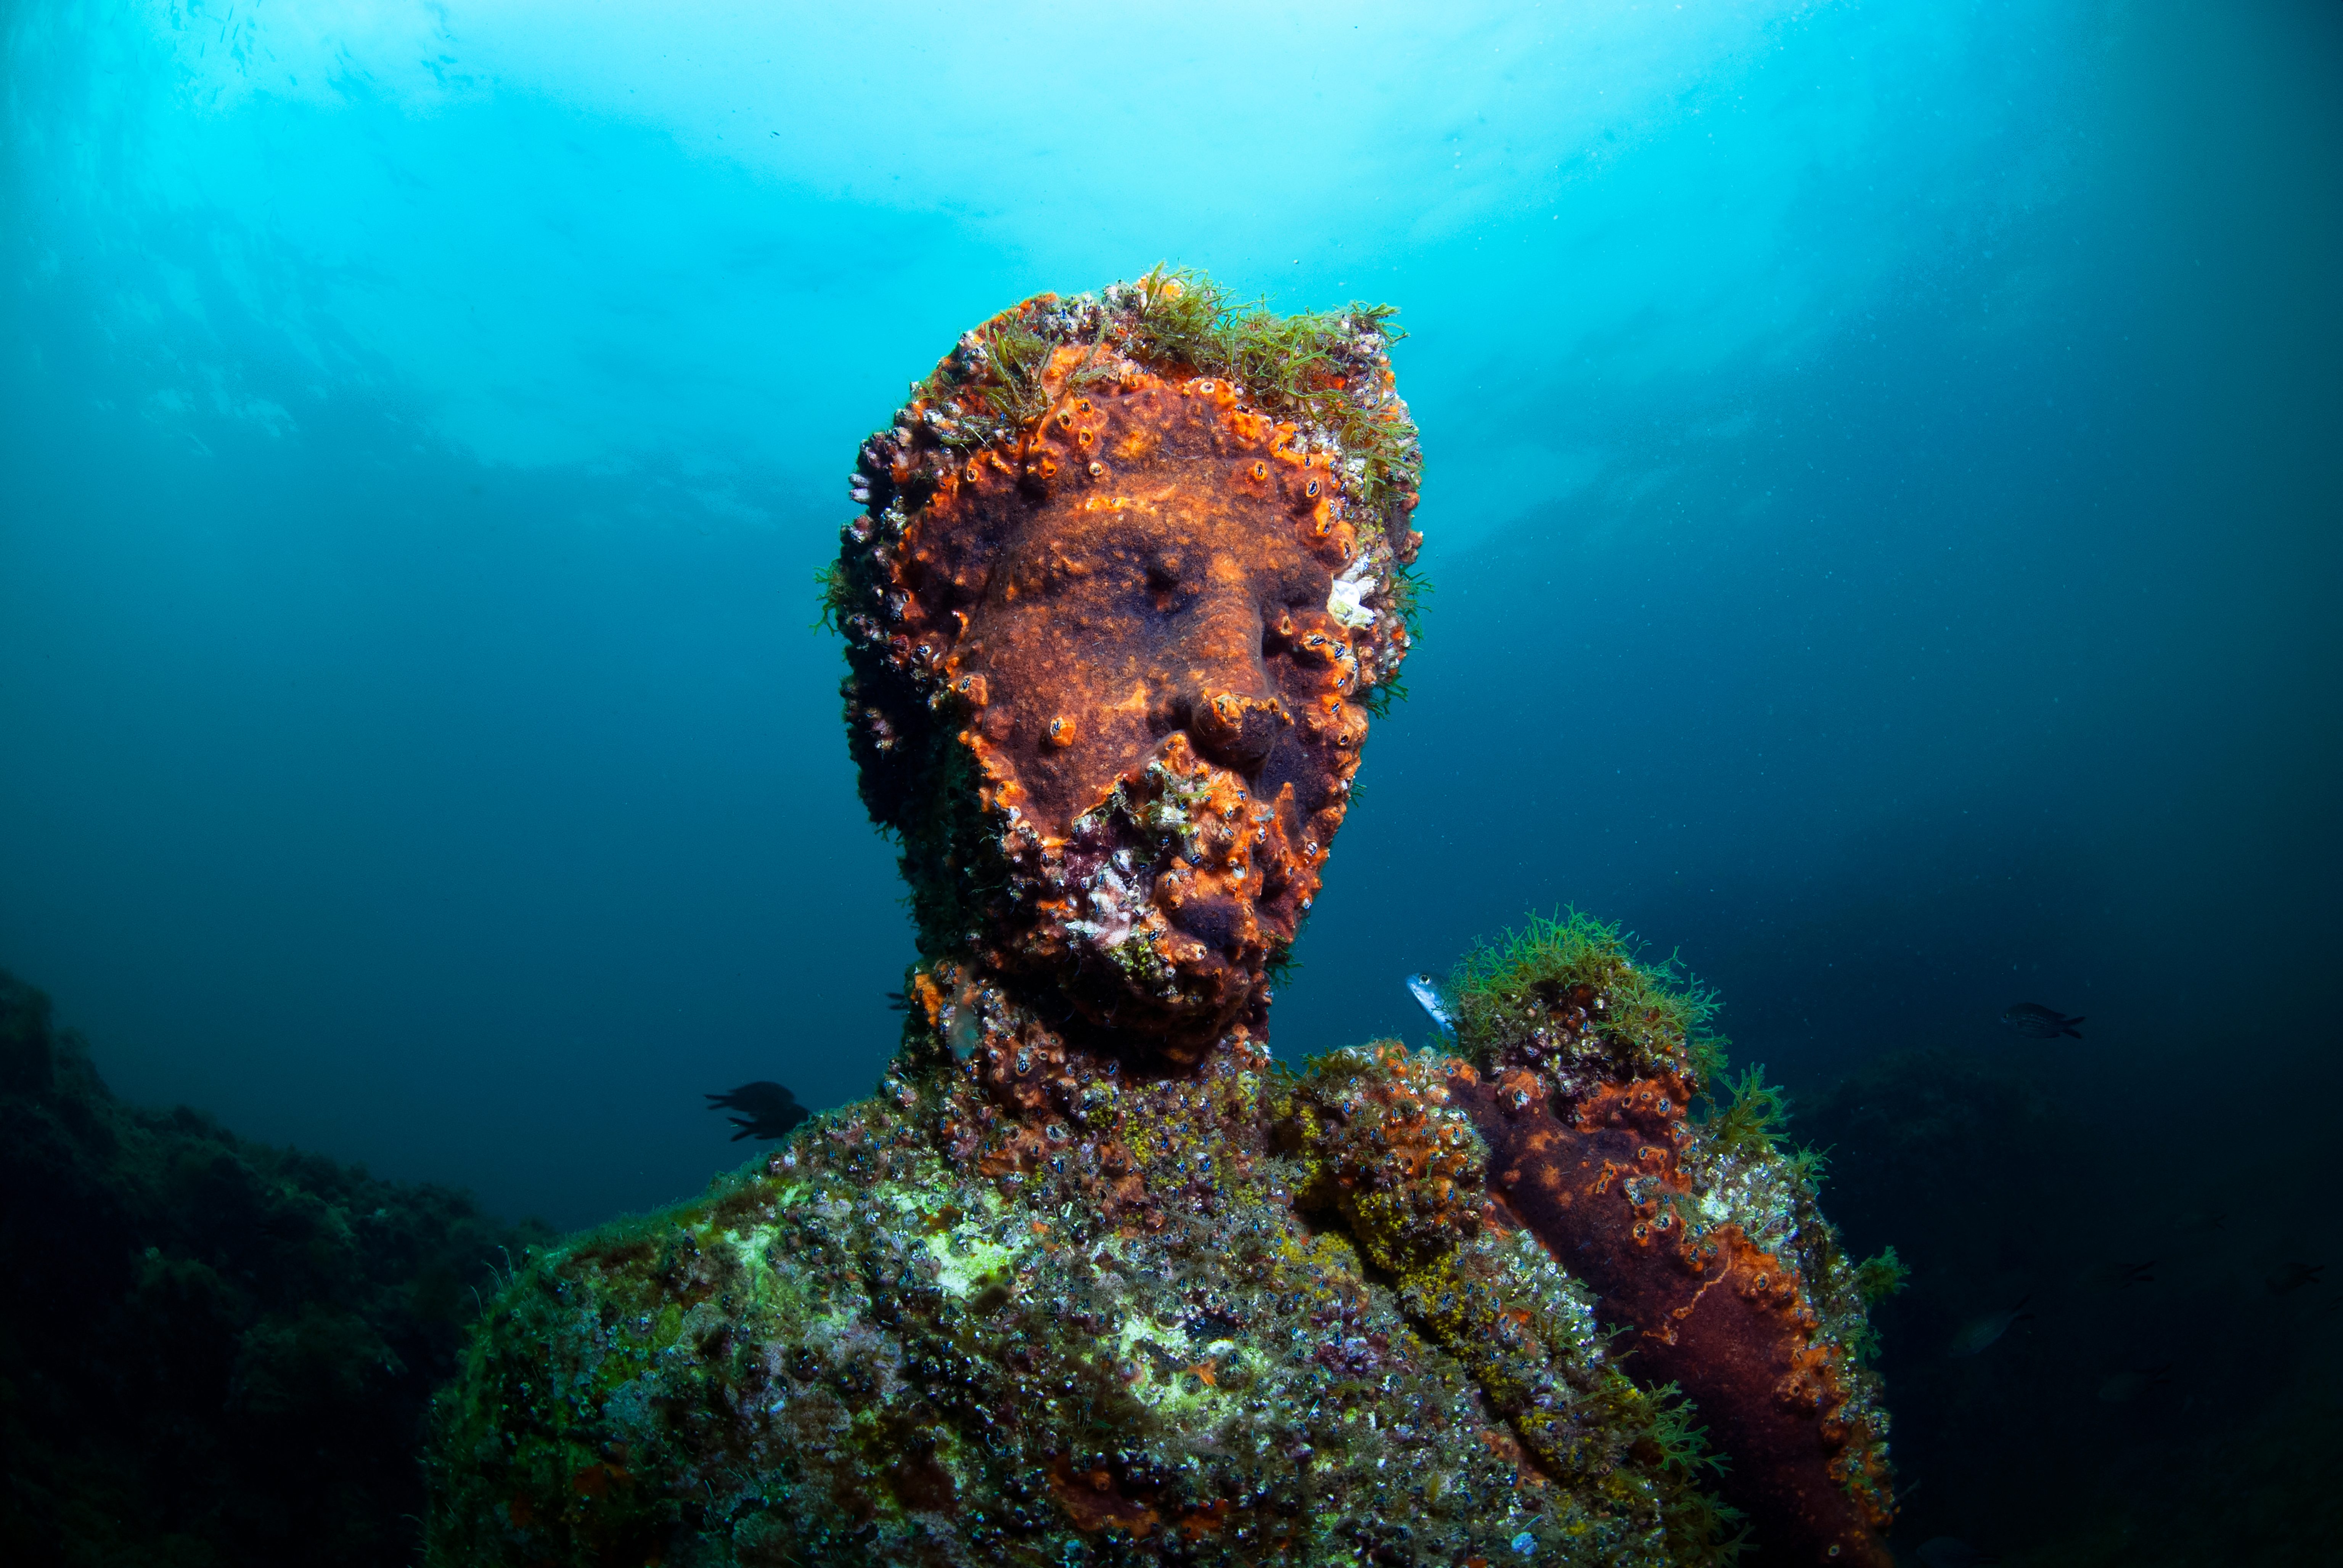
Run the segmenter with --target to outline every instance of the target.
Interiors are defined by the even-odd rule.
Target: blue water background
[[[2343,437],[2343,6],[2308,0],[1317,7],[605,7],[23,4],[7,14],[0,315],[0,962],[54,991],[117,1090],[571,1225],[690,1193],[733,1157],[699,1092],[772,1075],[817,1105],[866,1093],[891,1047],[910,935],[889,850],[861,817],[837,717],[838,646],[810,623],[856,445],[964,327],[1031,292],[1087,289],[1169,258],[1296,309],[1367,297],[1402,306],[1401,380],[1425,436],[1426,630],[1275,1016],[1282,1056],[1425,1027],[1400,981],[1539,907],[1614,917],[1720,988],[1735,1048],[1800,1090],[1909,1044],[2032,1054],[2077,1100],[2127,1115],[2247,1061],[2312,1085],[2334,1060]],[[1990,1020],[2017,1000],[2090,1015],[2084,1046],[2011,1042]]]

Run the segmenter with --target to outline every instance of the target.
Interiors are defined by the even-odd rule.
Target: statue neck
[[[1156,1040],[1091,1025],[1061,1003],[1061,1016],[1051,1018],[1047,1002],[1036,1004],[1010,978],[971,958],[947,958],[922,966],[907,987],[909,1018],[896,1074],[935,1112],[937,1141],[960,1162],[979,1164],[988,1175],[1032,1171],[1107,1139],[1135,1112],[1151,1122],[1217,1120],[1218,1090],[1270,1067],[1263,1005],[1204,1047],[1170,1052]]]

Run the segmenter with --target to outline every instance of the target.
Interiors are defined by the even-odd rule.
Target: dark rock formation
[[[488,1218],[461,1192],[373,1180],[363,1170],[239,1139],[200,1112],[133,1108],[108,1092],[78,1035],[55,1028],[45,995],[0,973],[0,1560],[25,1564],[400,1565],[415,1558],[423,1496],[416,1454],[430,1388],[448,1375],[476,1295],[528,1237]]]

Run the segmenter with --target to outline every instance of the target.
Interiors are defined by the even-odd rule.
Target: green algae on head
[[[1453,1002],[1460,1048],[1483,1068],[1506,1051],[1521,1050],[1532,1060],[1582,1062],[1596,1075],[1631,1077],[1659,1072],[1681,1075],[1696,1092],[1723,1064],[1725,1041],[1709,1028],[1716,1010],[1715,994],[1675,973],[1672,960],[1640,964],[1621,929],[1573,910],[1553,916],[1532,913],[1520,929],[1471,949],[1452,970],[1446,988]]]
[[[1198,270],[1158,266],[1138,283],[1145,302],[1137,332],[1152,357],[1240,380],[1273,417],[1304,418],[1333,431],[1355,468],[1357,490],[1363,500],[1375,505],[1396,494],[1412,497],[1422,482],[1421,450],[1414,427],[1376,417],[1373,407],[1342,392],[1342,367],[1351,338],[1364,329],[1393,344],[1406,336],[1388,324],[1399,313],[1394,306],[1354,304],[1344,310],[1280,317],[1265,301],[1240,302]]]
[[[1363,329],[1393,345],[1408,336],[1392,325],[1397,307],[1355,303],[1341,310],[1280,317],[1262,300],[1241,302],[1199,270],[1159,266],[1138,283],[1146,303],[1137,332],[1153,356],[1210,374],[1226,375],[1247,386],[1272,417],[1298,418],[1331,432],[1345,454],[1351,482],[1373,526],[1404,534],[1422,477],[1422,443],[1413,421],[1396,420],[1343,390],[1341,366]],[[1412,641],[1422,641],[1422,609],[1432,586],[1417,571],[1413,550],[1401,550],[1394,560],[1388,587],[1392,610],[1404,622]],[[1404,684],[1394,678],[1373,687],[1365,699],[1377,718],[1405,695]]]

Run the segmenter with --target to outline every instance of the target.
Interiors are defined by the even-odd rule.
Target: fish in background
[[[2099,1265],[2091,1271],[2090,1278],[2096,1282],[2117,1289],[2127,1289],[2136,1286],[2156,1284],[2154,1271],[2157,1262],[2156,1259],[2135,1263],[2117,1261]]]
[[[1997,1021],[2001,1027],[2022,1038],[2044,1040],[2069,1037],[2078,1040],[2083,1039],[2077,1026],[2087,1020],[2081,1016],[2068,1017],[2038,1003],[2022,1002],[2009,1007]]]
[[[2097,1392],[2097,1397],[2102,1402],[2116,1403],[2127,1402],[2140,1394],[2167,1385],[2173,1362],[2167,1362],[2160,1366],[2148,1369],[2128,1369],[2117,1372],[2103,1381]]]
[[[762,1140],[779,1139],[808,1119],[810,1113],[784,1085],[769,1081],[756,1081],[720,1094],[708,1092],[709,1110],[730,1110],[747,1113],[729,1118],[737,1129],[731,1141],[751,1137]]]
[[[1964,1326],[1954,1337],[1946,1352],[1949,1357],[1961,1358],[1975,1356],[2000,1340],[2016,1322],[2033,1318],[2033,1314],[2023,1310],[2030,1297],[2022,1298],[2009,1309],[1981,1317]]]
[[[1451,1045],[1456,1044],[1457,1036],[1453,1008],[1434,979],[1427,973],[1419,972],[1408,976],[1405,981],[1407,989],[1425,1011],[1443,1038]]]
[[[2303,1287],[2318,1284],[2325,1267],[2324,1263],[2313,1264],[2290,1261],[2273,1271],[2266,1279],[2266,1287],[2271,1294],[2284,1294]]]

